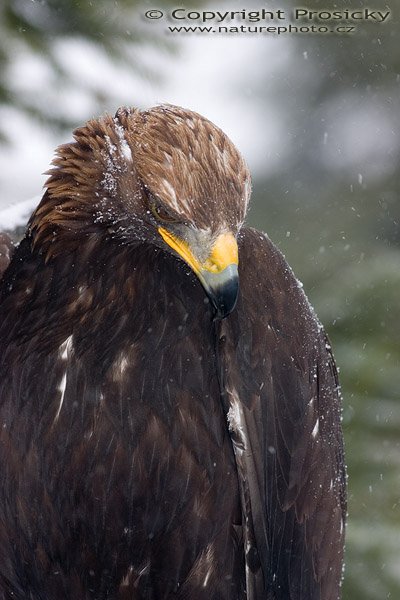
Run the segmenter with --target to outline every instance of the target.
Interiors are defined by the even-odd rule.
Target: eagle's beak
[[[196,258],[187,242],[179,238],[163,227],[159,227],[158,231],[165,242],[188,264],[199,279],[216,310],[216,317],[222,319],[231,313],[236,304],[238,293],[238,247],[235,237],[230,233],[223,233],[218,236],[207,259],[202,263]]]

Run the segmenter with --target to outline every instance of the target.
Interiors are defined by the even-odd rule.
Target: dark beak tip
[[[230,315],[235,308],[237,302],[239,287],[238,277],[235,277],[218,287],[214,288],[210,294],[210,298],[216,310],[215,319],[221,320]]]
[[[239,291],[239,277],[237,264],[231,264],[218,273],[211,273],[205,271],[201,272],[200,279],[210,301],[215,309],[215,313],[214,318],[218,320],[222,320],[232,313],[236,305]]]

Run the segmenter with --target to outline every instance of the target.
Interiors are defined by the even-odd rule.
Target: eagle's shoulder
[[[14,249],[14,245],[12,240],[10,236],[5,232],[0,232],[0,279],[7,268],[10,262]]]
[[[298,280],[282,253],[266,234],[252,228],[244,228],[240,234],[239,243],[241,261],[242,265],[239,264],[241,288],[246,300],[246,310],[256,310],[257,318],[265,318],[265,314],[272,316],[293,333],[297,332],[303,335],[307,328],[311,337],[315,337],[322,328],[304,292],[302,283]]]

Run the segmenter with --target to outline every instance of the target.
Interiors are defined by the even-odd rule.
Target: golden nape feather
[[[346,482],[340,417],[341,401],[335,364],[323,330],[285,259],[266,235],[244,225],[251,189],[249,170],[235,146],[219,128],[193,111],[165,104],[145,111],[123,108],[114,115],[91,120],[73,133],[74,139],[57,150],[41,202],[29,221],[25,236],[10,257],[0,238],[0,260],[4,270],[0,285],[0,524],[0,599],[60,600],[64,599],[129,600],[336,600],[340,599],[346,507]]]

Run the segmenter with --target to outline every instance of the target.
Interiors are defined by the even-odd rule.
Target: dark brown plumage
[[[265,235],[243,226],[250,190],[248,170],[236,149],[219,129],[195,113],[167,105],[144,112],[122,109],[115,116],[94,120],[75,132],[75,142],[59,148],[42,200],[0,284],[0,465],[0,600],[104,599],[337,600],[340,596],[345,514],[345,478],[337,375],[327,339],[286,261]]]

